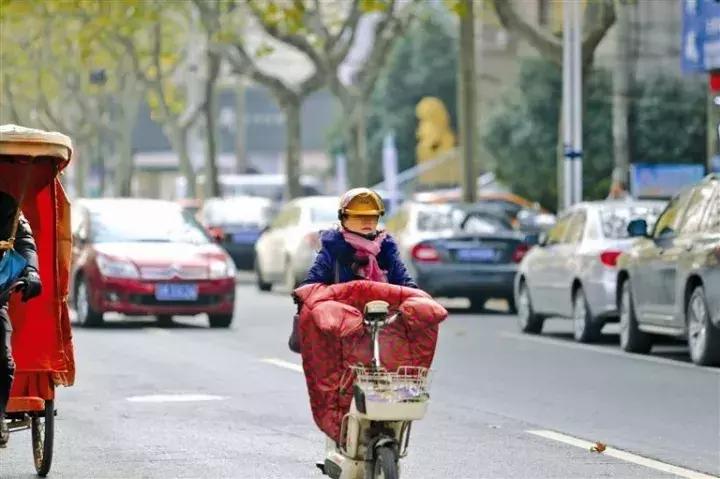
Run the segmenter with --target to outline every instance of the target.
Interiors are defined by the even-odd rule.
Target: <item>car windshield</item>
[[[96,243],[123,242],[163,242],[201,244],[210,243],[210,239],[199,224],[188,214],[174,208],[142,207],[142,214],[138,214],[138,208],[113,208],[93,211],[90,215],[92,236],[92,241]]]
[[[510,223],[490,214],[479,212],[471,212],[461,221],[460,228],[463,232],[470,233],[494,233],[500,231],[509,231],[513,229]]]
[[[417,224],[418,231],[429,232],[433,232],[453,229],[458,222],[452,211],[446,208],[441,209],[421,211],[418,213]]]
[[[271,214],[271,208],[270,204],[263,201],[242,201],[228,200],[226,201],[212,203],[204,212],[204,221],[210,225],[247,224],[263,226],[267,223]]]
[[[660,214],[663,212],[663,204],[651,205],[628,204],[603,208],[600,213],[603,233],[604,237],[612,239],[623,239],[629,237],[627,227],[630,221],[636,219],[643,219],[647,222],[649,231],[651,231]]]

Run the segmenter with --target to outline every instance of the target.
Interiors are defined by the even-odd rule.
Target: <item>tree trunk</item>
[[[117,150],[117,164],[115,172],[116,175],[117,195],[121,197],[130,197],[132,194],[132,182],[134,171],[134,154],[132,140],[132,134],[137,120],[137,116],[141,100],[141,96],[132,94],[134,90],[125,95],[121,107],[120,117],[121,129],[119,133],[119,138]]]
[[[164,129],[165,133],[171,144],[174,151],[178,157],[179,169],[186,183],[186,197],[191,198],[196,198],[197,192],[195,174],[190,158],[188,144],[189,126],[182,128],[174,124],[167,124]]]
[[[236,173],[241,174],[247,173],[248,166],[246,154],[246,136],[245,113],[245,96],[246,88],[243,79],[239,79],[236,90],[236,106],[235,117],[236,123],[235,128],[236,132],[235,137],[235,147],[236,163],[235,167]]]
[[[282,105],[286,116],[286,126],[287,132],[286,147],[285,170],[287,179],[286,184],[286,195],[288,200],[296,198],[302,195],[300,180],[300,167],[302,150],[301,133],[301,103],[299,98],[294,97],[285,99]]]
[[[217,119],[218,105],[217,90],[216,86],[219,72],[220,62],[220,58],[211,53],[207,55],[207,61],[208,75],[205,80],[204,85],[204,97],[206,100],[203,110],[203,114],[205,122],[206,156],[206,175],[205,192],[207,198],[217,197],[221,196],[220,185],[219,187],[217,160],[218,153],[217,148],[218,141],[217,132]]]
[[[74,187],[76,196],[82,198],[87,196],[86,185],[86,181],[88,170],[88,160],[90,157],[87,146],[83,146],[83,144],[78,144],[77,151],[74,157]]]
[[[357,165],[358,173],[358,186],[368,186],[369,180],[369,161],[367,147],[367,134],[366,111],[365,107],[366,100],[360,97],[356,101],[356,111],[357,117],[355,130],[356,134],[357,157],[358,161]]]
[[[475,165],[477,127],[476,108],[475,48],[474,27],[474,2],[470,1],[467,5],[467,10],[460,20],[460,56],[458,81],[460,130],[460,146],[462,165],[462,200],[467,203],[474,203],[477,198],[477,175]]]
[[[615,65],[613,72],[612,106],[614,167],[613,178],[613,188],[626,188],[628,179],[630,158],[629,143],[629,135],[630,93],[633,74],[631,40],[631,10],[632,6],[623,1],[616,2],[617,32],[615,55]]]
[[[357,128],[354,121],[350,120],[344,124],[345,152],[349,183],[351,187],[356,187],[363,186],[361,167],[361,160],[359,156],[357,141]]]

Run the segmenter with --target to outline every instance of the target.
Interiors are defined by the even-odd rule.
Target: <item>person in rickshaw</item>
[[[23,258],[26,264],[20,276],[24,283],[21,299],[25,302],[41,294],[42,286],[39,274],[36,246],[29,223],[21,213],[15,230],[15,219],[19,206],[14,197],[0,190],[0,241],[7,241],[13,244],[13,250]],[[5,447],[9,436],[4,418],[14,375],[15,367],[12,356],[11,345],[12,328],[8,312],[8,300],[0,299],[0,447]],[[7,252],[0,249],[0,263]]]
[[[378,194],[369,188],[356,188],[348,191],[341,197],[338,212],[340,223],[339,228],[324,231],[321,236],[321,249],[303,284],[319,283],[330,284],[364,279],[417,288],[416,284],[408,272],[399,255],[397,244],[390,234],[378,229],[380,217],[385,214],[385,208],[382,200]]]

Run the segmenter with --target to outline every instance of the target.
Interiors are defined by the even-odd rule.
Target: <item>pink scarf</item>
[[[356,256],[359,258],[367,258],[368,263],[359,270],[367,280],[382,282],[387,282],[386,272],[381,269],[377,260],[377,256],[380,252],[382,243],[386,237],[386,233],[382,232],[373,240],[367,239],[359,235],[343,229],[342,233],[345,240],[348,243],[356,250]]]

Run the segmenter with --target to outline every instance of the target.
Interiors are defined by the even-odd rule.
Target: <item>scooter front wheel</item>
[[[394,448],[387,446],[381,446],[376,449],[375,455],[373,479],[399,479],[398,462],[398,457]]]

